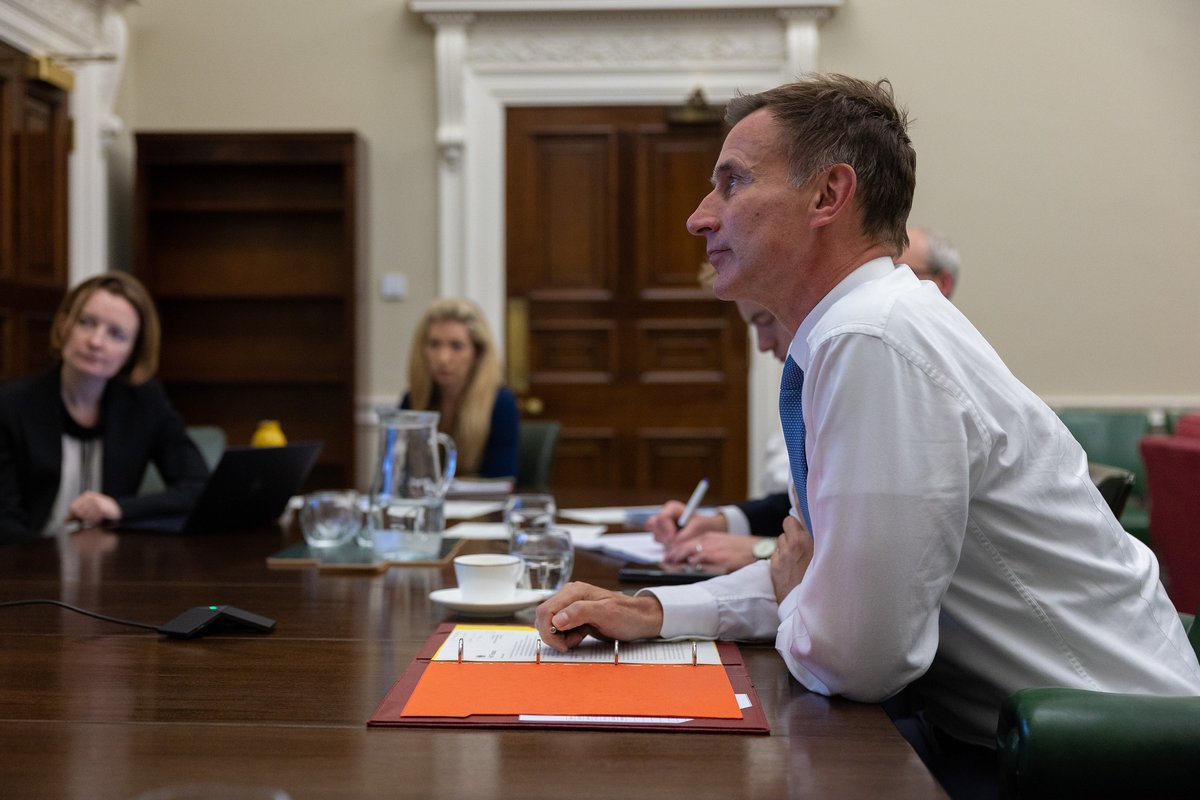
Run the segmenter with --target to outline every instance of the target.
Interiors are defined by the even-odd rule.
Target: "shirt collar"
[[[885,277],[893,272],[895,265],[891,258],[886,256],[874,259],[860,266],[850,273],[829,292],[813,309],[801,323],[789,347],[788,354],[802,370],[807,370],[809,364],[810,352],[808,337],[824,314],[839,300],[847,295],[856,288],[870,281]]]

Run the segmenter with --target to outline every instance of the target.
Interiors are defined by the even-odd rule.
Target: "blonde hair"
[[[490,431],[491,418],[497,392],[501,384],[501,365],[491,333],[479,307],[469,300],[462,298],[444,298],[433,301],[418,323],[411,347],[409,362],[409,387],[411,405],[414,410],[440,410],[440,399],[437,385],[432,378],[424,351],[432,324],[443,322],[458,322],[466,327],[475,350],[475,358],[453,428],[449,432],[457,446],[459,472],[466,474],[477,473]]]
[[[68,292],[57,310],[51,333],[50,346],[54,353],[60,357],[70,330],[77,322],[83,307],[95,292],[102,290],[127,300],[137,313],[139,320],[138,332],[130,356],[118,374],[134,386],[144,383],[156,374],[159,362],[161,331],[159,319],[154,303],[147,289],[129,273],[115,271],[97,275],[82,282]]]

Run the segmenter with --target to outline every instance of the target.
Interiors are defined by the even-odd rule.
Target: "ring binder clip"
[[[540,665],[541,661],[541,654],[542,642],[539,637],[536,641],[536,663]]]
[[[614,648],[613,661],[614,665],[619,665],[619,641],[614,640]]]
[[[461,664],[463,660],[464,642],[462,638],[458,638],[458,663]]]
[[[697,642],[693,640],[691,650],[692,648],[692,664],[694,667],[697,666]]]

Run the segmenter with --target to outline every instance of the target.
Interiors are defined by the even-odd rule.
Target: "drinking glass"
[[[513,544],[515,535],[520,531],[547,529],[553,525],[557,511],[555,500],[551,494],[515,494],[507,499],[504,510],[504,520],[508,530],[510,546]]]
[[[337,547],[355,537],[363,525],[357,492],[322,491],[304,496],[299,518],[304,538],[310,547],[319,548]]]
[[[511,552],[521,558],[525,565],[521,587],[550,593],[558,592],[569,579],[573,569],[574,549],[569,531],[562,528],[544,527],[519,530],[512,535]]]

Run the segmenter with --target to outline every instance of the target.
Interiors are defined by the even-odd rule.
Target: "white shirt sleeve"
[[[750,525],[748,519],[741,509],[735,505],[722,506],[717,509],[720,513],[724,515],[726,523],[726,532],[739,535],[750,535]]]
[[[937,371],[906,358],[878,337],[842,332],[817,345],[805,374],[803,397],[807,436],[809,510],[814,530],[814,556],[804,579],[781,604],[777,646],[793,675],[811,690],[865,701],[882,701],[927,671],[937,650],[940,602],[954,574],[967,523],[970,462],[966,429],[969,413]]]
[[[665,638],[689,637],[763,641],[775,638],[779,623],[778,610],[767,560],[760,560],[733,573],[690,585],[658,587],[639,590],[638,595],[649,593],[657,597],[662,605],[664,614],[661,636]]]

